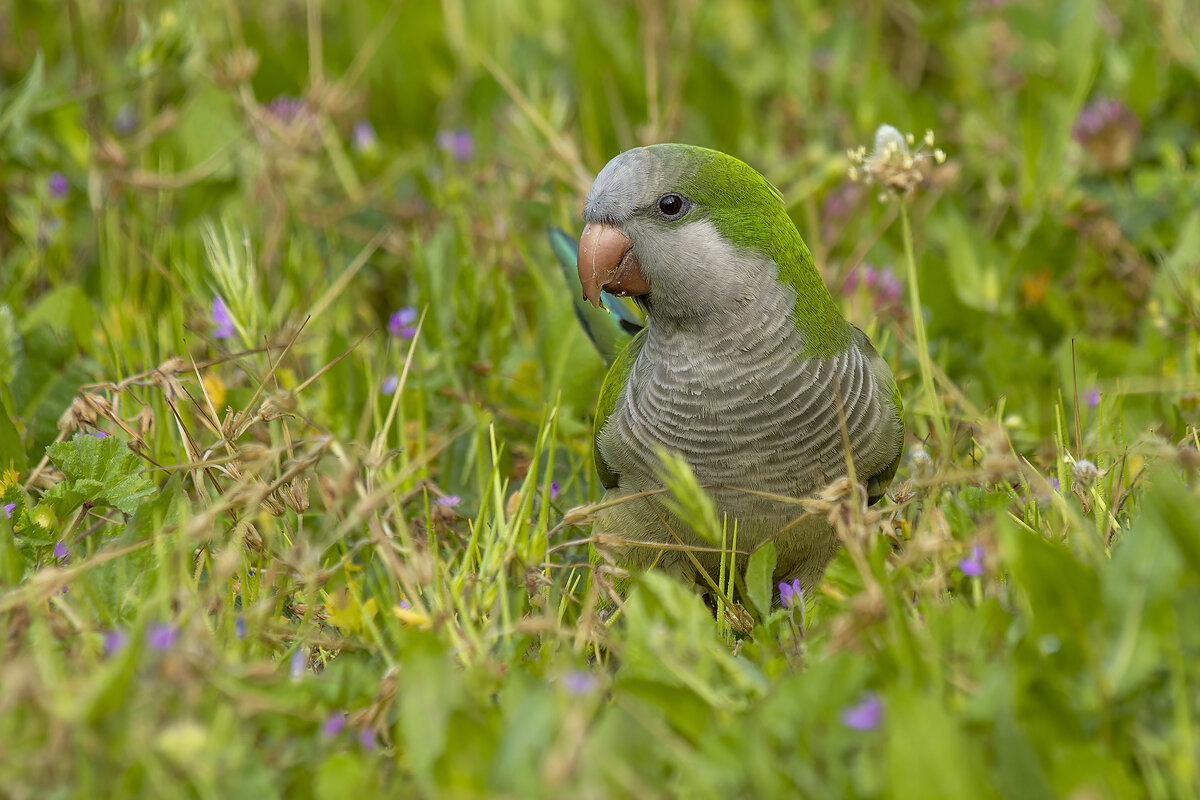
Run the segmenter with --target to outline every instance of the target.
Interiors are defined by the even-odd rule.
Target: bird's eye
[[[669,193],[663,195],[658,199],[657,206],[659,213],[668,218],[676,218],[685,213],[688,207],[687,201],[680,195],[676,193]]]

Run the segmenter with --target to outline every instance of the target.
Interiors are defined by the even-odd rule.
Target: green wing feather
[[[593,429],[593,452],[597,471],[605,488],[614,488],[618,485],[619,475],[604,460],[600,451],[600,434],[606,421],[616,407],[618,400],[628,381],[631,370],[644,344],[647,332],[642,328],[617,355],[604,380],[598,400]]]

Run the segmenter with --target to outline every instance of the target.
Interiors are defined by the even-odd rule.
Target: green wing
[[[626,385],[634,363],[644,344],[646,333],[642,328],[617,355],[604,380],[598,400],[593,429],[593,452],[597,471],[605,488],[615,488],[618,484],[619,475],[604,461],[600,451],[600,434],[606,421],[616,407],[619,398]]]
[[[584,300],[579,289],[577,273],[577,240],[558,227],[548,227],[548,235],[551,246],[573,298],[573,308],[581,326],[607,365],[613,365],[619,354],[645,325],[644,316],[630,298],[617,297],[606,292],[602,293],[603,306],[597,308]]]

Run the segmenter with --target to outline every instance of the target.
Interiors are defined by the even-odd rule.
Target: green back
[[[612,413],[627,382],[634,363],[644,344],[647,333],[644,329],[636,334],[626,347],[618,353],[604,380],[598,400],[593,429],[593,450],[596,467],[605,488],[613,488],[617,486],[619,476],[602,458],[599,445],[601,431],[608,418]]]

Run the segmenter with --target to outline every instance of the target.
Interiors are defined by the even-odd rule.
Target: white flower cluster
[[[881,125],[876,132],[873,150],[868,156],[865,146],[847,151],[847,156],[851,163],[847,173],[851,181],[881,186],[880,201],[886,201],[892,196],[904,196],[912,192],[925,178],[925,168],[930,161],[940,165],[946,161],[946,154],[939,148],[934,148],[935,138],[933,130],[927,130],[919,145],[913,134],[904,135],[892,125]]]

